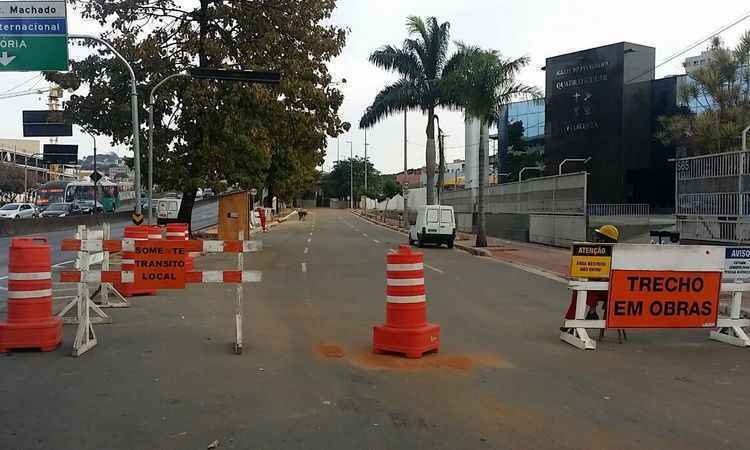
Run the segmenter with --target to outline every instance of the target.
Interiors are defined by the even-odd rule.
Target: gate
[[[741,243],[750,240],[750,178],[750,162],[749,151],[737,151],[675,159],[675,210],[677,231],[681,234],[681,239],[722,243]]]

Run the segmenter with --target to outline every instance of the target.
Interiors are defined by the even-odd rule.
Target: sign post
[[[68,71],[68,58],[66,2],[62,0],[33,2],[27,1],[6,1],[0,2],[0,71]]]

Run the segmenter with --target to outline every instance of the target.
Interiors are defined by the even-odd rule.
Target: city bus
[[[65,191],[69,182],[65,181],[51,181],[43,184],[37,188],[36,199],[35,203],[39,210],[43,210],[51,204],[65,202]]]
[[[111,213],[115,212],[120,206],[119,192],[118,185],[105,178],[101,180],[97,183],[98,190],[97,195],[97,200],[102,206],[104,212]],[[75,181],[68,183],[65,189],[65,202],[94,201],[94,183],[90,181]]]

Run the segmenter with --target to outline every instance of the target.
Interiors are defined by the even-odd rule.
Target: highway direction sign
[[[0,71],[68,71],[68,63],[66,1],[0,1]]]

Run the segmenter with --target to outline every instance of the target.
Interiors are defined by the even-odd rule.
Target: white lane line
[[[375,244],[379,244],[382,243],[378,240],[377,239],[373,239],[373,242],[377,243]]]
[[[439,273],[443,274],[446,273],[442,270],[432,266],[425,264],[424,265],[424,266],[430,269]]]
[[[305,262],[302,262],[301,265],[301,271],[302,273],[306,273],[307,271],[307,266]]]
[[[307,241],[309,244],[311,242],[311,238],[308,238]]]
[[[368,237],[367,233],[363,233],[364,238],[365,237]]]
[[[308,253],[309,249],[308,247],[305,247],[304,252],[306,254]]]
[[[314,234],[311,232],[308,234],[311,236]]]

